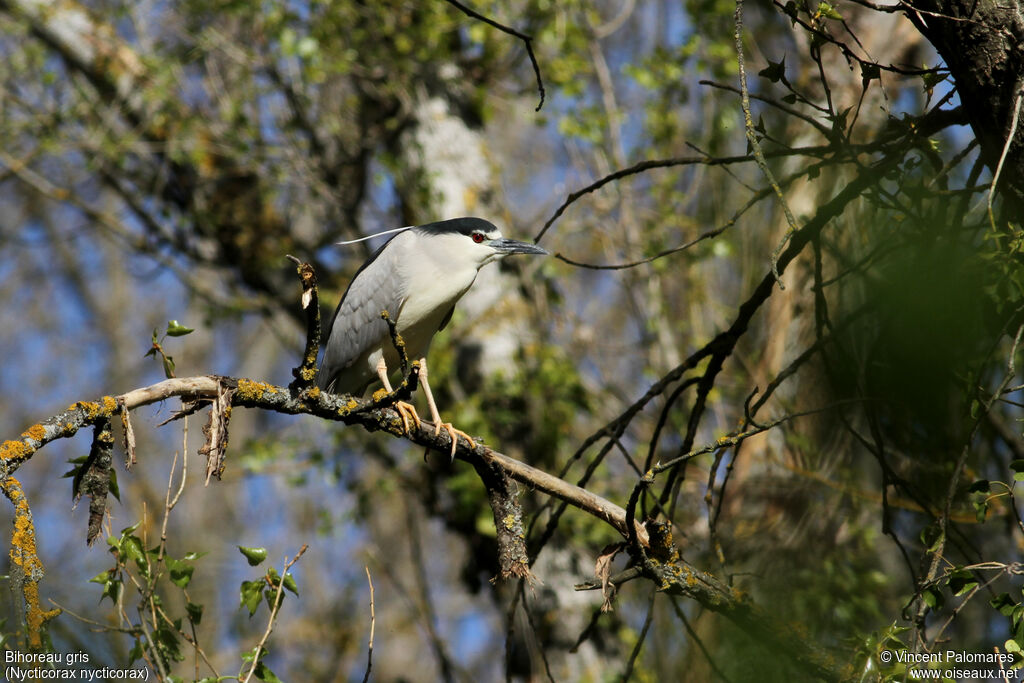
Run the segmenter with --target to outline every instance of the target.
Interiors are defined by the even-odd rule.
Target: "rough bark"
[[[979,141],[985,163],[994,171],[1004,150],[1016,102],[1024,84],[1024,16],[1020,2],[1001,3],[994,0],[912,0],[911,5],[916,10],[907,13],[917,27],[933,45],[949,68],[973,130]],[[1009,147],[1000,177],[1000,186],[1006,192],[1016,211],[1024,207],[1024,126],[1019,125]]]

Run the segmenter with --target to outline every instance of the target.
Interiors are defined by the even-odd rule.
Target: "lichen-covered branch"
[[[510,479],[496,463],[479,460],[472,464],[485,486],[494,518],[500,571],[496,579],[505,580],[511,578],[531,578],[522,517],[522,508],[518,501],[516,492],[512,488]]]
[[[321,324],[317,280],[314,268],[308,263],[301,262],[293,256],[287,257],[296,264],[297,272],[303,288],[300,300],[306,316],[306,343],[301,364],[291,372],[295,379],[288,387],[297,392],[310,386],[314,383],[317,373],[316,363],[321,340]]]
[[[35,532],[31,511],[21,485],[15,478],[9,476],[0,480],[0,488],[14,506],[14,528],[10,551],[12,582],[15,588],[21,591],[25,603],[24,618],[27,628],[27,644],[30,649],[39,649],[42,645],[41,630],[45,622],[60,614],[61,609],[45,610],[40,608],[38,585],[44,574],[43,566],[37,555]]]

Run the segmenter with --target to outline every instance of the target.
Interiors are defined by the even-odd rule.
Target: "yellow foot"
[[[393,407],[398,413],[402,420],[404,433],[408,434],[410,430],[409,423],[410,418],[414,422],[417,429],[421,429],[422,425],[421,420],[412,405],[403,401],[397,401]]]
[[[451,439],[451,444],[450,459],[454,460],[456,450],[458,441],[458,436],[462,436],[471,444],[475,444],[474,438],[468,434],[456,428],[450,423],[443,423],[439,421],[435,423],[434,435],[437,436],[440,432],[442,428],[448,433]]]

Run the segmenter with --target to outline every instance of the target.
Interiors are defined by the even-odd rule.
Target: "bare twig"
[[[472,18],[479,20],[505,33],[513,36],[523,41],[535,73],[540,99],[535,111],[540,111],[545,100],[545,90],[542,79],[539,65],[535,56],[532,46],[533,37],[520,32],[474,11],[457,0],[445,0],[450,4]]]
[[[370,629],[367,653],[367,663],[365,673],[363,679],[363,683],[367,683],[371,674],[372,666],[372,657],[374,641],[375,621],[374,588],[370,571],[367,564],[364,568],[366,573],[369,586],[370,604]]]
[[[422,620],[427,634],[427,638],[437,660],[437,664],[441,677],[449,683],[455,680],[455,668],[444,641],[438,632],[436,623],[437,619],[426,573],[426,569],[421,540],[422,527],[418,522],[418,517],[411,504],[407,502],[405,509],[410,548],[412,571],[419,596],[417,607],[422,614]]]
[[[736,0],[736,7],[734,15],[735,27],[734,35],[741,92],[741,103],[744,119],[746,136],[757,164],[773,189],[781,204],[787,221],[787,231],[771,255],[771,269],[780,290],[785,289],[779,273],[778,260],[786,244],[798,228],[797,224],[783,193],[767,163],[755,130],[750,107],[750,97],[748,89],[743,46],[742,42],[743,22],[742,16],[743,0]]]
[[[987,213],[991,228],[996,229],[993,213],[993,198],[1002,170],[1004,162],[1015,137],[1018,124],[1021,105],[1024,98],[1024,77],[1017,84],[1017,93],[1015,99],[1010,128],[992,179],[987,198]]]
[[[645,618],[642,628],[632,651],[627,661],[625,669],[622,674],[621,680],[625,682],[630,680],[634,666],[646,638],[653,619],[654,603],[656,592],[652,591],[650,595],[649,601]]]

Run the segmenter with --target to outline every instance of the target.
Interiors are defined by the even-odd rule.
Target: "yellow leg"
[[[458,436],[462,436],[470,444],[475,445],[475,440],[468,434],[456,428],[450,423],[446,423],[442,422],[428,382],[428,372],[426,359],[421,357],[420,362],[419,378],[420,383],[425,395],[434,425],[434,435],[436,436],[443,427],[449,435],[451,440],[451,447],[450,458],[454,459],[458,441]]]
[[[395,408],[402,420],[404,433],[410,432],[409,425],[410,418],[415,423],[417,430],[422,427],[421,420],[412,405],[403,401],[399,401],[394,404]],[[385,390],[390,394],[393,390],[389,380],[385,361],[382,357],[375,368]]]

